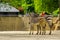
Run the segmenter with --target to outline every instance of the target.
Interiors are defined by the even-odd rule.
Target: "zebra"
[[[52,32],[53,22],[53,16],[51,15],[46,15],[46,17],[45,18],[49,26],[50,30],[49,34],[50,36]]]
[[[42,35],[40,34],[45,35],[46,33],[46,21],[44,17],[39,17],[39,24],[37,26],[37,34],[36,32],[37,36],[39,34]]]
[[[30,33],[28,34],[33,34],[34,30],[34,27],[35,23],[38,23],[38,16],[40,15],[33,13],[31,13],[30,16]]]
[[[33,35],[34,29],[34,25],[36,22],[37,26],[36,25],[37,28],[37,33],[36,34],[41,34],[41,33],[45,35],[46,33],[46,21],[44,17],[40,17],[39,15],[32,13],[30,15],[30,33],[28,33]],[[40,33],[39,32],[40,30]]]

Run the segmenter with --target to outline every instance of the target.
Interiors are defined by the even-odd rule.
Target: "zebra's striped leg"
[[[51,35],[51,31],[52,33],[51,28],[50,26],[50,31],[49,35]]]
[[[46,33],[46,25],[45,23],[44,30],[44,36]]]
[[[50,26],[50,31],[49,35],[51,35],[52,31],[52,27],[53,25]]]
[[[44,30],[42,26],[41,28],[41,30],[42,36],[44,34]]]
[[[45,27],[43,27],[42,30],[42,32],[43,30],[42,35],[45,35],[46,34]]]
[[[30,28],[30,32],[29,35],[31,35],[32,31],[31,29],[32,25]]]
[[[46,28],[44,28],[44,36],[46,33]]]
[[[42,28],[40,26],[40,33],[39,34],[41,35]]]
[[[32,32],[31,30],[33,36],[34,30],[34,24],[32,24],[31,28]]]
[[[37,25],[37,34],[36,32],[37,36],[39,32],[39,25]]]
[[[29,35],[31,35],[31,29],[30,27],[30,31]]]

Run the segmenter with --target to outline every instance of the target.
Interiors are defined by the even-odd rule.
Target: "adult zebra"
[[[53,15],[49,14],[50,13],[45,12],[46,15],[45,16],[46,22],[48,23],[50,30],[49,35],[51,35],[53,26]]]
[[[42,12],[42,15],[40,15],[39,25],[37,25],[37,34],[40,34],[42,33],[44,36],[46,32],[46,26],[48,25],[50,29],[49,35],[51,35],[53,25],[53,21],[52,20],[53,16],[52,15],[48,15],[44,14],[47,12]],[[48,23],[48,24],[47,25],[47,23]],[[40,30],[40,33],[39,32]]]
[[[38,19],[39,15],[35,13],[30,13],[30,33],[28,34],[33,34],[34,30],[34,26],[37,22],[38,24]]]

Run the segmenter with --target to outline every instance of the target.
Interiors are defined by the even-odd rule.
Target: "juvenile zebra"
[[[44,17],[40,17],[39,22],[39,24],[37,26],[37,34],[36,32],[37,36],[39,34],[45,35],[46,33],[46,21]]]

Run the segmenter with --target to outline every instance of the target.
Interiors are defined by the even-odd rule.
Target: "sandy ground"
[[[29,31],[1,31],[0,34],[0,40],[60,40],[60,30],[56,31],[54,31],[53,30],[52,35],[48,35],[49,31],[47,31],[46,35],[35,35],[36,32],[34,32],[34,35],[29,35]]]

